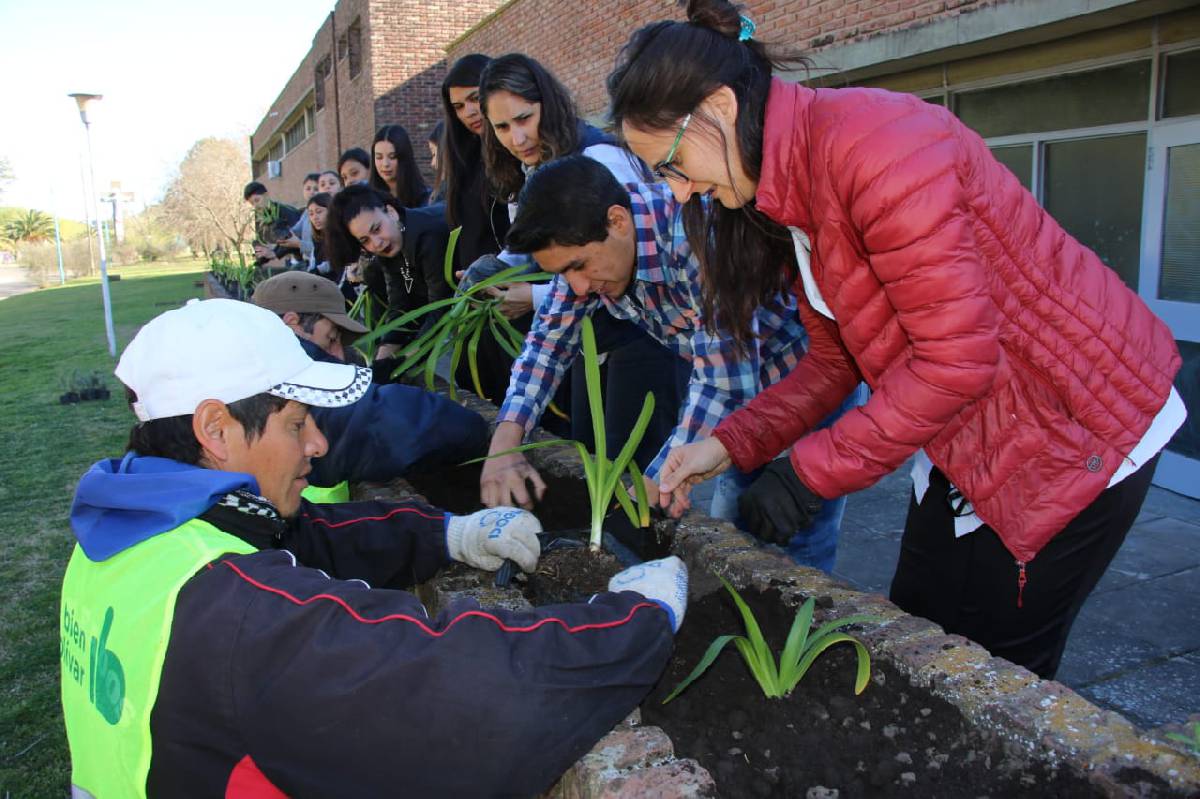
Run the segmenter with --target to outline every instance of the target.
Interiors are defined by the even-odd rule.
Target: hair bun
[[[744,7],[725,0],[679,0],[685,6],[687,19],[690,24],[709,29],[726,37],[737,40],[741,32],[741,12]]]

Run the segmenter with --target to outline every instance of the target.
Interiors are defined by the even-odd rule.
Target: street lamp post
[[[91,186],[90,203],[95,212],[93,218],[99,220],[99,209],[96,199],[96,187],[94,175],[94,163],[90,135],[90,122],[87,109],[94,103],[102,99],[102,95],[82,93],[74,93],[69,95],[76,101],[81,119],[84,126],[88,152],[88,164]],[[106,249],[102,230],[97,226],[102,293],[108,349],[111,357],[116,357],[116,345],[106,261]]]

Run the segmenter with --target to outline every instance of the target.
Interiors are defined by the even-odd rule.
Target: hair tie
[[[744,42],[752,39],[757,27],[756,25],[748,16],[740,15],[740,29],[738,37],[738,42]]]

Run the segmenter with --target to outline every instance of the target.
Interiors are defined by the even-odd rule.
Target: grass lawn
[[[66,796],[69,791],[69,760],[59,701],[58,597],[62,575],[74,541],[67,518],[74,486],[82,473],[96,460],[120,455],[133,419],[112,371],[116,362],[107,355],[99,280],[85,279],[0,301],[0,583],[6,592],[0,611],[0,798]],[[113,269],[122,279],[110,284],[119,354],[141,324],[165,310],[203,294],[194,284],[206,266],[197,260]],[[60,406],[58,399],[74,370],[84,374],[99,370],[114,397],[108,400]]]

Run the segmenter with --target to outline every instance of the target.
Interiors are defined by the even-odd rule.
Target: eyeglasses
[[[652,172],[655,177],[664,180],[675,179],[684,182],[690,182],[691,178],[672,164],[685,131],[692,117],[691,112],[685,116],[666,158],[653,167]]]

